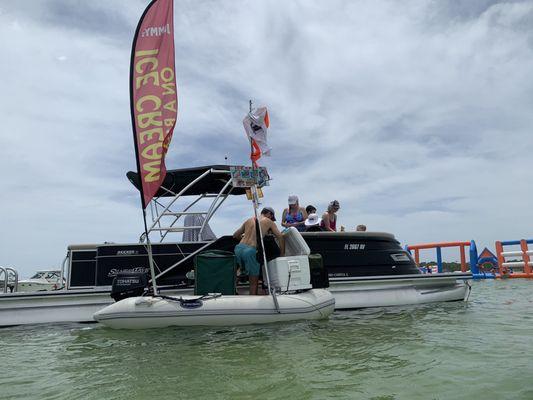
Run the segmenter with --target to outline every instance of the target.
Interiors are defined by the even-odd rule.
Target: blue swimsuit
[[[301,211],[297,211],[299,212],[294,216],[288,211],[285,218],[286,219],[286,223],[291,224],[301,222],[305,221],[304,220],[303,215]],[[295,227],[298,231],[305,231],[305,225],[299,225]]]

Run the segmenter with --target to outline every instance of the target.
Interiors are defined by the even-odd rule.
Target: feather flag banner
[[[147,206],[159,189],[166,175],[165,157],[171,140],[177,117],[177,91],[175,75],[174,33],[173,18],[173,0],[153,0],[147,7],[138,24],[135,34],[132,49],[130,71],[130,101],[134,139],[138,171],[141,182],[141,190],[143,209]]]

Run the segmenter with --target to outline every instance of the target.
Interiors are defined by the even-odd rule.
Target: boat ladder
[[[183,233],[183,241],[212,241],[216,239],[208,224],[211,218],[231,193],[233,189],[230,171],[210,168],[191,181],[176,193],[161,185],[161,190],[165,192],[164,196],[155,197],[150,204],[150,211],[152,222],[148,227],[148,234],[155,233],[159,235],[159,242],[163,242],[168,234]],[[225,182],[218,193],[198,193],[190,198],[188,192],[211,175],[215,175],[219,181]],[[141,244],[146,241],[145,232],[139,236]],[[177,224],[185,220],[181,227]],[[186,200],[184,205],[180,200]]]

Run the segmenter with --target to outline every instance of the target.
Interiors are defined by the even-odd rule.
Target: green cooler
[[[220,293],[224,295],[234,295],[236,290],[235,284],[236,274],[236,265],[234,253],[218,250],[209,250],[200,253],[196,256],[194,261],[195,269],[195,295],[204,295],[210,293]]]

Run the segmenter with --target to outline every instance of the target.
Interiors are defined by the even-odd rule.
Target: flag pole
[[[148,255],[149,265],[151,276],[153,292],[154,296],[157,295],[158,291],[156,282],[152,250],[147,226],[146,215],[146,206],[145,202],[142,177],[142,173],[137,140],[137,133],[135,117],[134,84],[134,77],[135,51],[139,32],[142,24],[148,12],[157,0],[152,0],[143,13],[137,25],[132,46],[130,62],[129,91],[130,89],[130,110],[132,122],[132,128],[134,141],[134,145],[136,157],[137,171],[139,179],[139,189],[141,205],[142,210],[146,241],[146,247]]]
[[[149,266],[151,275],[153,294],[155,297],[158,293],[158,288],[157,288],[154,265],[153,256],[152,250],[147,227],[146,216],[146,211],[143,207],[143,215],[145,231],[146,243],[147,250],[149,262]]]
[[[258,229],[260,237],[260,241],[262,250],[263,262],[268,291],[272,296],[276,311],[279,313],[281,313],[278,301],[276,295],[275,290],[272,289],[270,283],[266,254],[264,244],[263,235],[260,222],[259,223],[258,213],[259,199],[257,189],[257,185],[255,184],[251,187],[252,195],[252,200],[254,212],[255,219],[257,222]],[[258,169],[256,164],[252,159],[252,173],[254,173],[254,169],[257,169],[257,175],[259,174]],[[253,153],[253,147],[252,138],[249,138],[250,142],[251,150],[251,156]],[[252,100],[249,100],[249,112],[252,113]]]

